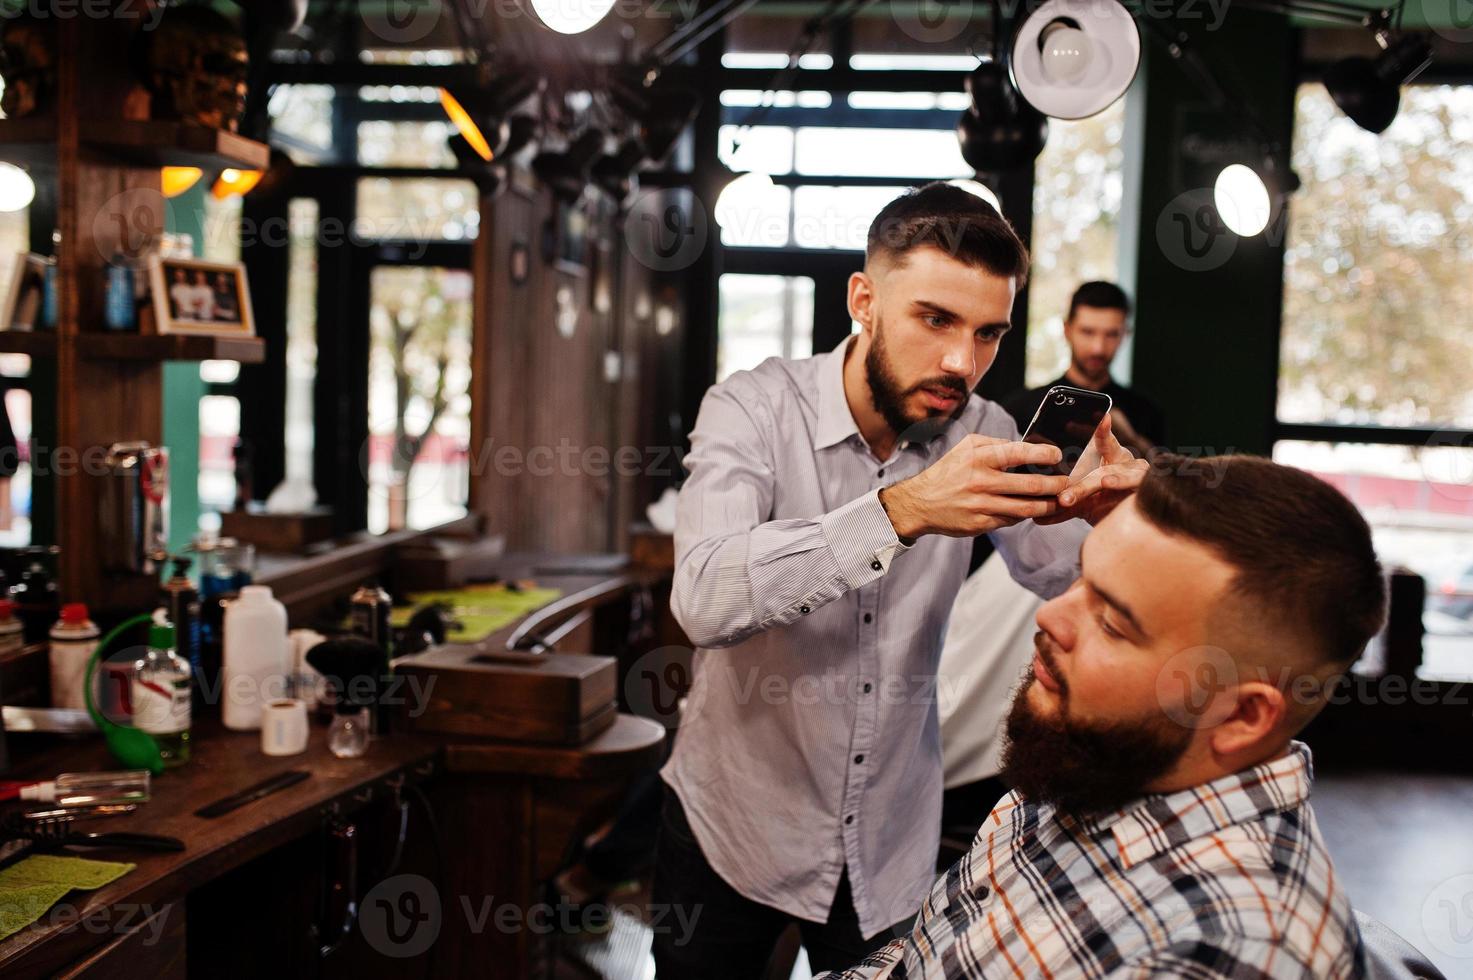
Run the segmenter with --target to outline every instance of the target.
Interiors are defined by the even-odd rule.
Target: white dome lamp
[[[550,29],[561,34],[574,35],[590,30],[604,19],[614,5],[614,0],[529,0],[538,19]]]
[[[1046,0],[1019,26],[1011,50],[1010,68],[1015,86],[1030,104],[1049,117],[1070,120],[1093,116],[1117,100],[1131,84],[1140,63],[1141,45],[1139,30],[1131,14],[1116,0]]]

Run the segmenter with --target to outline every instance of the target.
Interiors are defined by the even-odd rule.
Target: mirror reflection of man
[[[830,352],[802,360],[769,359],[752,371],[739,371],[706,393],[693,431],[678,507],[671,609],[696,647],[690,703],[662,776],[668,785],[652,888],[657,906],[701,913],[688,934],[655,933],[654,954],[659,980],[759,977],[779,934],[796,922],[814,970],[846,966],[887,942],[894,925],[907,923],[928,893],[939,839],[942,773],[935,693],[937,663],[948,616],[977,534],[992,537],[1016,581],[1049,598],[1073,581],[1086,524],[1098,520],[1139,484],[1145,468],[1101,424],[1093,442],[1099,465],[1080,480],[1009,472],[1022,463],[1058,463],[1058,448],[1021,442],[1010,415],[972,392],[996,356],[1029,261],[1025,247],[995,209],[961,188],[931,183],[882,208],[869,231],[864,269],[848,280],[848,312],[862,329]]]
[[[1073,294],[1064,323],[1064,335],[1070,350],[1070,362],[1063,375],[1041,387],[1019,391],[1004,401],[1004,405],[1014,417],[1020,430],[1026,429],[1048,388],[1055,385],[1065,385],[1103,392],[1112,398],[1112,429],[1118,440],[1138,456],[1144,456],[1152,449],[1165,444],[1165,427],[1162,412],[1149,398],[1116,382],[1110,374],[1111,364],[1129,331],[1130,302],[1119,286],[1108,281],[1085,282]]]

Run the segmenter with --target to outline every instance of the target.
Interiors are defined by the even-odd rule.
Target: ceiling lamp
[[[713,215],[722,228],[737,230],[749,227],[753,217],[773,213],[777,188],[769,174],[753,171],[735,175],[719,193]]]
[[[1224,225],[1240,237],[1252,237],[1261,233],[1280,215],[1288,197],[1301,186],[1298,176],[1289,168],[1278,163],[1274,155],[1269,152],[1257,166],[1240,163],[1229,164],[1221,170],[1214,184],[1214,206]]]
[[[602,153],[605,138],[602,130],[590,129],[579,135],[563,152],[540,152],[532,161],[532,170],[539,180],[550,188],[555,196],[563,200],[572,201],[580,197],[590,182],[590,170],[594,160]]]
[[[1011,77],[1024,98],[1044,115],[1062,119],[1081,119],[1094,115],[1116,101],[1130,85],[1140,64],[1141,46],[1139,31],[1131,14],[1116,0],[1047,0],[1022,21],[1011,48]]]
[[[582,33],[596,26],[614,6],[614,0],[531,0],[531,6],[538,19],[547,27],[556,32],[569,35]]]
[[[439,99],[448,119],[466,142],[483,161],[488,162],[501,151],[509,136],[506,115],[540,88],[540,80],[526,72],[509,72],[486,78],[474,85],[439,88]]]
[[[1376,40],[1384,50],[1374,59],[1359,57],[1345,58],[1331,65],[1324,74],[1325,87],[1335,104],[1362,129],[1379,134],[1389,127],[1398,112],[1400,87],[1412,81],[1431,63],[1431,48],[1426,39],[1416,34],[1393,38],[1384,22],[1374,28]]]
[[[166,198],[176,197],[192,188],[202,177],[202,168],[185,166],[166,166],[161,169],[161,191]]]
[[[700,107],[700,96],[695,90],[677,86],[646,86],[639,82],[615,81],[612,87],[613,98],[622,111],[637,124],[639,138],[644,147],[645,157],[650,163],[657,166],[663,163],[684,131],[693,121]]]
[[[35,185],[33,180],[25,170],[12,164],[0,162],[0,212],[18,212],[28,207],[34,198],[35,192]]]
[[[627,139],[615,153],[602,155],[593,164],[590,172],[593,183],[616,203],[622,203],[632,195],[635,184],[633,175],[645,159],[645,148],[638,139]]]
[[[1014,170],[1029,164],[1037,157],[1046,140],[1048,123],[1045,116],[1022,99],[1002,66],[994,61],[980,63],[965,82],[972,102],[957,124],[963,159],[978,173],[998,173]]]
[[[218,200],[224,200],[234,196],[241,196],[250,192],[260,181],[264,175],[264,171],[233,168],[225,168],[212,186],[212,194]]]

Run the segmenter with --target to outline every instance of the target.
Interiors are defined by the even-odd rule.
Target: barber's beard
[[[865,370],[873,404],[896,436],[921,440],[929,438],[950,422],[960,417],[968,403],[969,390],[961,379],[951,376],[926,379],[910,387],[904,387],[896,376],[886,352],[882,320],[877,319],[874,325],[874,335],[865,358]],[[912,417],[906,414],[905,405],[907,397],[925,387],[946,388],[960,395],[957,407],[946,415],[929,410],[919,417]]]
[[[1139,720],[1089,724],[1069,717],[1069,687],[1057,667],[1046,633],[1035,635],[1035,648],[1060,686],[1058,711],[1053,718],[1042,717],[1032,706],[1027,695],[1036,680],[1030,669],[1015,696],[1006,723],[1006,741],[1001,778],[1031,802],[1052,804],[1079,817],[1110,813],[1147,794],[1146,787],[1170,771],[1187,750],[1193,733],[1160,712]]]

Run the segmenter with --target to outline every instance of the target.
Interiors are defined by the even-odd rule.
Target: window
[[[1032,259],[1030,282],[1025,383],[1031,387],[1042,386],[1060,375],[1068,363],[1068,349],[1063,336],[1063,321],[1072,292],[1084,281],[1118,279],[1119,216],[1123,186],[1122,168],[1125,100],[1121,99],[1096,116],[1077,121],[1050,120],[1047,142],[1035,165]],[[1117,357],[1117,371],[1122,365],[1123,357]]]
[[[203,527],[214,527],[215,517],[205,515],[233,509],[235,501],[235,447],[240,435],[240,403],[235,391],[241,365],[233,361],[202,361],[199,374],[208,392],[199,401],[199,467],[197,477],[198,498]],[[204,199],[202,258],[217,262],[240,261],[241,198],[233,197],[221,200],[206,192]]]
[[[472,283],[469,271],[423,266],[378,266],[371,274],[369,393],[369,530],[375,533],[407,527],[424,528],[465,515],[468,495],[471,315]]]
[[[1473,284],[1466,273],[1473,256],[1473,162],[1454,148],[1473,137],[1473,86],[1405,86],[1398,117],[1381,136],[1364,132],[1338,111],[1320,85],[1305,85],[1298,92],[1293,164],[1304,184],[1292,202],[1286,234],[1285,293],[1277,410],[1280,436],[1274,457],[1317,473],[1344,491],[1370,522],[1384,564],[1409,568],[1427,581],[1423,675],[1444,679],[1473,679],[1473,431],[1473,389],[1466,367],[1473,362],[1473,339],[1466,328],[1473,316]]]
[[[814,280],[806,277],[739,274],[722,274],[719,286],[720,333],[717,357],[717,381],[723,380],[735,371],[752,369],[769,357],[798,358],[812,355]]]
[[[2,354],[0,358],[0,397],[16,442],[16,456],[13,462],[16,474],[8,481],[0,481],[0,491],[6,495],[0,502],[0,547],[18,547],[30,544],[31,482],[30,450],[32,397],[28,386],[31,366],[30,356],[20,354]],[[11,257],[30,251],[28,210],[13,212],[0,212],[0,256]],[[7,262],[0,274],[0,296],[8,295],[12,264]],[[0,447],[0,452],[8,452],[9,447]]]
[[[463,241],[476,238],[479,222],[478,194],[473,181],[459,178],[415,177],[398,178],[378,177],[363,177],[357,183],[357,211],[353,232],[360,238]]]

